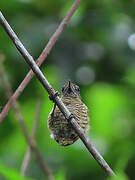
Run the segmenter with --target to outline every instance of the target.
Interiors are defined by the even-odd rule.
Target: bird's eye
[[[79,86],[75,86],[75,90],[79,92],[80,90]]]
[[[64,87],[62,87],[62,92],[64,92]]]

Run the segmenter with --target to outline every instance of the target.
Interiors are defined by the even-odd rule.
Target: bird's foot
[[[74,118],[75,120],[75,115],[71,113],[68,119],[70,119]]]
[[[53,102],[55,102],[55,99],[58,95],[59,97],[59,92],[57,90],[54,95],[49,95],[49,99]]]

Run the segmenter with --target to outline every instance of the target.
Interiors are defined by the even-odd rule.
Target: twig
[[[56,96],[57,93],[55,91],[45,77],[35,62],[32,57],[24,47],[23,45],[14,32],[2,14],[1,12],[0,16],[0,20],[2,25],[17,48],[33,71],[38,79],[46,90],[47,90],[48,94],[52,97],[59,108],[64,115],[70,122],[73,126],[78,135],[85,145],[88,150],[92,155],[94,158],[102,168],[107,175],[110,176],[114,176],[115,174],[106,162],[93,145],[90,141],[88,137],[87,137],[82,129],[77,122],[72,116],[72,115],[59,97],[60,96]]]
[[[21,166],[21,172],[22,176],[25,176],[26,171],[30,161],[31,155],[31,149],[29,145],[26,153],[27,154],[25,154],[23,162]]]
[[[34,125],[33,126],[32,138],[34,141],[35,138],[38,125],[40,113],[41,107],[41,98],[39,98],[37,103],[35,115]],[[31,156],[31,148],[28,144],[28,149],[24,157],[24,158],[21,168],[21,172],[24,177],[26,171],[29,164],[29,163]]]
[[[39,118],[41,110],[42,102],[41,97],[39,97],[36,108],[35,113],[35,119],[33,127],[32,138],[35,139],[37,129],[39,121]]]
[[[48,178],[50,180],[54,179],[53,178],[53,177],[47,165],[43,159],[39,150],[34,140],[35,133],[36,127],[34,127],[34,130],[32,138],[29,135],[26,125],[25,125],[23,117],[19,109],[19,105],[16,101],[15,103],[14,101],[13,106],[16,116],[16,120],[17,118],[19,125],[20,123],[20,126],[24,135],[29,147],[33,150],[35,157],[44,173]],[[5,91],[8,99],[11,96],[12,92],[11,86],[9,82],[5,72],[4,69],[2,62],[0,60],[0,77],[2,81],[3,86],[5,89]],[[35,126],[37,126],[37,122],[36,121]]]
[[[38,66],[42,66],[41,65],[47,57],[50,52],[52,48],[55,44],[57,40],[62,32],[65,26],[69,21],[77,8],[79,5],[81,0],[75,0],[74,4],[72,6],[68,12],[65,17],[62,21],[57,29],[50,39],[46,46],[39,57],[36,62]],[[9,100],[3,109],[0,115],[0,123],[3,120],[8,113],[8,112],[12,106],[12,102],[16,101],[16,100],[20,95],[23,91],[24,89],[28,84],[34,75],[33,71],[31,70],[30,70],[24,79],[14,93],[10,98]],[[2,13],[1,16],[2,18]]]

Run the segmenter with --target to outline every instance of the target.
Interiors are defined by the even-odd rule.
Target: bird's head
[[[79,86],[73,83],[70,82],[72,81],[67,81],[69,82],[65,84],[62,88],[62,95],[64,96],[71,97],[75,97],[73,98],[79,97],[80,99],[80,90]]]

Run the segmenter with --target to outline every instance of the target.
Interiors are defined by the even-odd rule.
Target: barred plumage
[[[66,105],[69,110],[75,117],[75,118],[79,124],[83,129],[86,132],[89,128],[89,124],[88,109],[87,107],[81,100],[79,88],[78,86],[74,84],[69,81],[68,84],[66,84],[62,90],[63,95],[62,95],[61,99],[65,105]],[[65,146],[73,144],[78,138],[79,138],[77,134],[70,123],[68,121],[61,112],[57,106],[50,112],[48,119],[48,126],[51,131],[52,135],[50,136],[55,139],[60,145]]]

